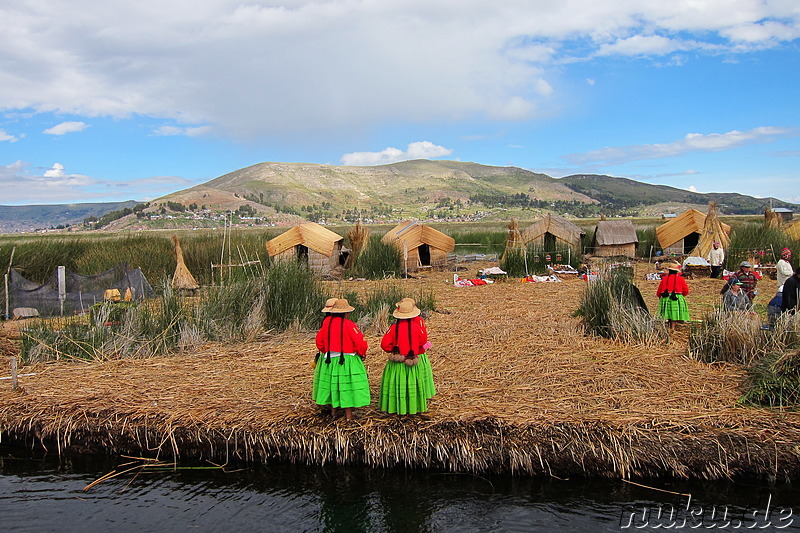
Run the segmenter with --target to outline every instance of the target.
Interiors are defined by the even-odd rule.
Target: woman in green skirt
[[[380,347],[389,354],[380,385],[379,409],[388,413],[405,414],[413,414],[425,412],[428,408],[427,401],[436,394],[431,367],[426,351],[431,345],[424,322],[420,315],[420,310],[412,298],[403,298],[396,306],[393,316],[398,319],[389,329],[383,337]]]
[[[659,315],[668,321],[670,330],[674,330],[677,322],[686,322],[690,319],[689,310],[685,298],[689,293],[689,289],[685,280],[680,273],[681,267],[678,263],[670,262],[663,265],[667,270],[667,274],[663,276],[659,285],[657,293],[659,297]]]
[[[353,408],[367,406],[370,402],[370,393],[366,370],[363,361],[369,346],[355,323],[348,319],[349,312],[355,310],[346,299],[337,299],[327,310],[329,317],[323,321],[322,325],[316,336],[316,345],[320,353],[315,372],[313,399],[320,406],[331,406],[333,415],[337,415],[337,409],[344,408],[346,419],[351,420],[353,416]]]

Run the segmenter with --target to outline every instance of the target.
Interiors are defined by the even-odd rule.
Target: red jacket
[[[415,356],[425,352],[424,346],[428,340],[428,334],[423,319],[419,316],[409,319],[398,319],[396,323],[392,325],[382,338],[381,347],[385,352],[391,352],[395,347],[399,348],[399,353],[403,355],[408,355],[411,351]]]
[[[687,296],[689,293],[689,288],[684,278],[680,274],[674,273],[670,273],[663,277],[658,288],[657,293],[659,297],[667,296],[673,292]]]
[[[316,336],[316,346],[321,353],[331,352],[350,353],[355,353],[362,356],[366,355],[368,345],[362,333],[354,322],[341,316],[334,314],[323,319],[322,325]]]

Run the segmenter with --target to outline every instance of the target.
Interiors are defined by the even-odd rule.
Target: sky
[[[443,159],[522,168],[556,177],[578,174],[604,174],[701,192],[734,192],[800,203],[800,2],[793,0],[323,0],[252,1],[242,0],[5,0],[0,6],[0,205],[151,200],[242,168],[266,161],[374,166],[410,159]]]

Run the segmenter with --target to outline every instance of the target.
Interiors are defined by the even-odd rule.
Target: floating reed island
[[[183,460],[203,459],[217,463],[286,461],[311,464],[348,464],[569,477],[639,478],[657,476],[710,479],[754,476],[780,480],[798,479],[800,472],[800,413],[745,406],[739,402],[747,373],[734,364],[707,364],[688,358],[686,328],[662,345],[638,346],[586,336],[573,315],[585,282],[570,278],[561,283],[521,283],[510,281],[475,287],[453,287],[451,273],[433,273],[400,282],[412,293],[434,290],[437,310],[426,319],[433,347],[429,352],[438,391],[427,414],[403,417],[384,415],[373,406],[357,410],[353,421],[322,416],[311,400],[313,332],[290,332],[266,336],[245,344],[209,344],[191,353],[145,359],[43,363],[21,368],[20,388],[13,392],[7,380],[0,381],[0,437],[57,453],[90,450]],[[718,300],[719,280],[691,279],[689,302],[694,317],[699,317]],[[380,331],[367,331],[370,348],[366,363],[375,399],[386,356],[379,349]],[[656,309],[656,281],[644,281],[637,271],[637,282],[651,311]],[[331,292],[362,291],[383,282],[344,282],[327,285]],[[761,293],[769,294],[775,282],[764,279]]]

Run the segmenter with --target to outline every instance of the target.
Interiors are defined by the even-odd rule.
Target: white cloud
[[[693,185],[688,187],[687,187],[686,191],[687,190],[691,192],[698,192],[697,188]]]
[[[57,125],[43,131],[44,134],[61,136],[68,133],[79,132],[90,126],[84,122],[76,121],[69,121],[67,122],[63,122]]]
[[[211,126],[189,127],[181,127],[164,125],[153,131],[154,135],[159,136],[180,136],[197,137],[209,134],[211,131]]]
[[[351,132],[356,136],[374,124],[388,120],[443,121],[480,117],[509,121],[527,118],[546,105],[558,89],[555,67],[566,61],[602,55],[639,55],[660,59],[683,50],[698,53],[739,52],[794,42],[800,30],[800,12],[793,1],[721,0],[658,2],[575,0],[509,0],[502,2],[471,0],[428,2],[411,1],[293,0],[243,3],[239,0],[173,1],[166,10],[162,1],[85,0],[77,12],[70,2],[5,0],[0,25],[0,48],[6,68],[0,67],[0,85],[3,89],[2,109],[118,117],[145,116],[189,124],[208,124],[216,133],[244,138]],[[183,135],[204,135],[208,130],[181,127]],[[580,54],[570,45],[583,42]]]
[[[418,159],[429,159],[446,156],[451,154],[452,150],[434,144],[428,141],[421,141],[408,144],[406,152],[393,147],[389,147],[379,152],[356,152],[344,154],[341,159],[342,164],[348,166],[369,166],[392,163],[405,160]]]
[[[31,170],[29,165],[21,160],[5,166],[0,166],[0,187],[4,191],[2,203],[8,205],[43,204],[101,201],[147,200],[198,184],[183,177],[169,176],[150,177],[122,182],[114,181],[67,172],[64,164],[56,163],[39,174]]]
[[[8,133],[1,129],[0,130],[0,142],[6,141],[9,142],[15,142],[19,139],[18,138]]]
[[[682,139],[668,143],[615,147],[609,147],[584,153],[571,154],[564,156],[566,160],[575,165],[601,165],[618,164],[633,161],[677,156],[692,152],[698,152],[721,151],[756,142],[766,142],[782,137],[796,136],[797,132],[782,128],[774,127],[759,127],[743,132],[734,130],[730,132],[721,134],[707,134],[689,133]]]

